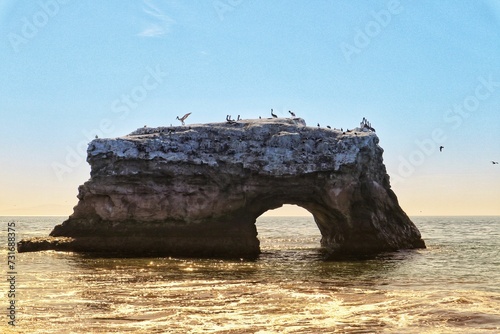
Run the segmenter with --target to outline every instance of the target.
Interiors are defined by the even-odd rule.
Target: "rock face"
[[[91,166],[91,179],[79,187],[78,203],[69,219],[54,228],[49,237],[44,239],[22,240],[18,246],[19,251],[54,249],[87,252],[109,252],[127,255],[162,255],[241,258],[255,258],[260,252],[255,223],[257,218],[266,211],[287,204],[295,204],[304,208],[312,214],[322,235],[321,243],[328,258],[358,257],[407,248],[424,248],[425,244],[418,230],[399,206],[396,196],[391,189],[376,134],[365,129],[356,129],[349,132],[308,127],[301,118],[278,118],[174,127],[142,128],[124,137],[112,139],[95,139],[89,145],[87,159]]]

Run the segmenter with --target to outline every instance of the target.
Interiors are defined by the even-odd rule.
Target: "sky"
[[[187,123],[224,122],[227,114],[244,118],[268,117],[270,108],[284,118],[291,109],[309,124],[353,129],[366,116],[379,137],[392,187],[403,209],[409,215],[500,215],[500,166],[491,162],[500,160],[500,7],[499,1],[362,0],[273,0],[144,0],[140,1],[56,0],[25,1],[1,0],[0,5],[0,188],[0,215],[70,215],[77,202],[78,187],[90,178],[90,166],[85,162],[87,144],[97,135],[111,138],[125,135],[140,127],[179,125],[176,117],[192,111]],[[300,208],[287,206],[279,214],[305,214]]]

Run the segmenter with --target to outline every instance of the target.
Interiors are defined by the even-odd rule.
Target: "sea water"
[[[7,333],[340,333],[500,333],[500,217],[412,217],[427,245],[427,249],[401,251],[381,255],[375,259],[359,261],[326,262],[321,259],[320,232],[311,217],[261,217],[256,224],[263,254],[255,261],[235,261],[208,259],[157,258],[107,258],[78,254],[51,251],[15,254],[15,327],[9,325],[9,281],[4,279],[0,287],[0,332]],[[66,217],[0,217],[2,229],[0,237],[0,271],[8,273],[7,222],[15,222],[17,239],[35,236],[46,236],[56,224],[61,223]]]

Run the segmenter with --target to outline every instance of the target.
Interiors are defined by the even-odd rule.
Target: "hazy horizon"
[[[304,209],[295,205],[291,205],[285,204],[283,207],[267,211],[257,218],[264,217],[312,217],[311,213]],[[0,217],[65,217],[69,217],[73,213],[72,209],[71,212],[67,213],[47,214],[8,214],[0,213]],[[410,218],[413,217],[454,217],[452,216],[461,217],[473,216],[480,217],[480,216],[491,217],[500,216],[495,214],[492,215],[488,214],[466,215],[437,215],[415,214],[409,214],[407,213]]]

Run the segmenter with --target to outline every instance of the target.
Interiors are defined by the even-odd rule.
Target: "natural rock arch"
[[[79,188],[79,203],[67,221],[55,227],[48,239],[26,240],[20,242],[19,251],[51,249],[100,252],[138,255],[153,254],[188,256],[231,257],[255,258],[260,252],[255,222],[262,213],[286,204],[294,204],[303,207],[312,214],[322,235],[321,243],[330,258],[355,257],[373,255],[383,251],[425,247],[418,230],[400,207],[390,187],[377,137],[374,132],[364,129],[347,132],[307,127],[302,119],[278,119],[242,121],[235,123],[218,123],[169,128],[141,129],[125,137],[113,139],[96,139],[89,145],[88,160],[92,167],[91,179]]]

